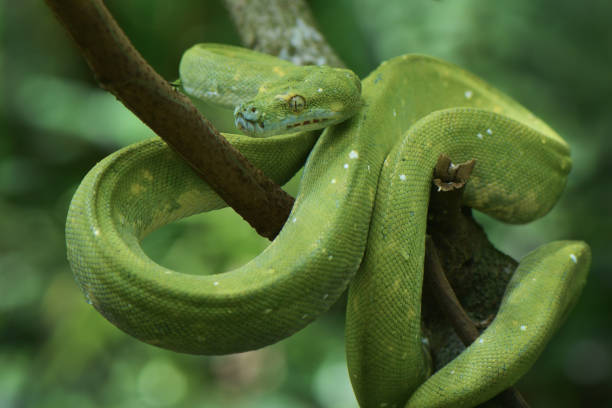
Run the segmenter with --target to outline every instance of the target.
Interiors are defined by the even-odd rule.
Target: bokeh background
[[[0,407],[122,407],[356,407],[346,372],[343,340],[344,318],[342,301],[308,328],[288,339],[260,351],[224,357],[203,357],[176,354],[137,342],[108,323],[85,302],[74,281],[65,258],[64,223],[69,201],[80,180],[93,164],[115,149],[154,135],[113,97],[98,89],[88,68],[59,24],[41,1],[0,2],[0,76],[2,108],[0,112]],[[518,387],[534,407],[612,406],[612,281],[610,240],[612,228],[610,212],[612,197],[612,2],[601,0],[515,0],[511,2],[404,0],[311,0],[311,6],[324,34],[349,66],[363,77],[383,60],[407,52],[426,53],[466,67],[520,101],[561,133],[572,144],[574,167],[565,194],[551,214],[528,226],[508,227],[479,216],[497,247],[518,258],[541,243],[557,239],[584,239],[593,247],[593,267],[583,295],[571,317]],[[145,58],[167,79],[175,79],[180,54],[192,44],[205,41],[238,44],[239,40],[220,1],[108,0],[107,5]],[[223,210],[166,227],[145,240],[146,251],[164,265],[201,273],[215,273],[243,264],[267,245],[229,210]],[[287,187],[295,195],[296,180]]]

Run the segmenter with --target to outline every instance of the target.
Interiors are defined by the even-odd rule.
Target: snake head
[[[272,135],[319,129],[341,122],[354,115],[361,105],[361,83],[358,77],[350,70],[336,68],[315,66],[306,66],[288,73],[278,80],[267,82],[261,85],[255,97],[248,101],[240,104],[234,109],[235,124],[238,129],[253,137],[266,137]]]

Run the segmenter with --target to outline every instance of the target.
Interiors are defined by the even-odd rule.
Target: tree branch
[[[455,331],[465,346],[467,346],[474,342],[480,333],[461,305],[448,281],[441,265],[435,245],[429,235],[426,239],[426,250],[425,265],[426,283],[434,294],[440,308],[450,321]]]
[[[150,67],[134,47],[100,0],[45,0],[78,45],[101,87],[112,93],[193,167],[204,180],[262,236],[273,239],[281,229],[293,205],[293,198],[251,164],[219,134],[217,130],[200,114],[187,97],[176,91]]]
[[[328,44],[323,36],[316,27],[316,23],[305,0],[224,0],[226,7],[229,11],[245,47],[251,48],[292,62],[297,65],[325,65],[343,67],[343,63]]]
[[[476,326],[469,317],[461,305],[445,275],[441,265],[435,245],[430,237],[426,237],[426,252],[425,265],[426,283],[435,296],[440,308],[450,321],[457,334],[466,347],[475,341],[480,334]],[[529,408],[529,406],[520,393],[514,387],[510,387],[492,399],[502,407],[507,408]]]
[[[435,298],[437,306],[452,326],[458,336],[466,347],[475,341],[480,334],[477,327],[462,306],[446,276],[433,238],[428,235],[426,239],[425,274],[424,283]],[[439,215],[443,214],[446,221],[444,229],[448,231],[465,229],[458,225],[466,223],[461,218],[461,200],[465,185],[475,165],[474,160],[454,166],[448,156],[441,155],[434,171],[434,176],[430,210]],[[506,408],[528,408],[529,406],[520,393],[514,387],[510,387],[495,397],[492,401]],[[461,246],[461,241],[453,241],[455,246]],[[432,219],[437,219],[436,215],[432,215]],[[441,190],[444,194],[438,194]]]

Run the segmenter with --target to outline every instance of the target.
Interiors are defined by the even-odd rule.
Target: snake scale
[[[474,158],[478,161],[464,194],[464,203],[508,223],[524,223],[546,214],[562,193],[571,164],[568,146],[560,136],[516,102],[460,68],[427,56],[404,55],[385,62],[362,81],[350,70],[326,67],[298,67],[270,56],[230,45],[199,44],[186,51],[180,65],[181,83],[186,94],[234,109],[236,126],[248,135],[224,135],[252,162],[278,183],[284,183],[305,163],[299,190],[291,215],[276,239],[259,256],[236,270],[209,276],[189,275],[157,265],[140,248],[141,239],[156,228],[186,216],[223,207],[223,201],[158,138],[122,148],[97,164],[84,178],[70,205],[66,230],[68,257],[76,279],[89,302],[114,325],[144,342],[180,352],[199,354],[225,354],[255,349],[277,342],[307,325],[329,308],[349,286],[346,338],[349,373],[359,404],[364,407],[471,407],[489,399],[519,379],[532,364],[578,298],[590,265],[590,249],[581,241],[560,241],[542,246],[523,258],[511,281],[495,320],[468,349],[432,376],[421,334],[421,296],[427,211],[433,167],[442,152],[459,162]],[[326,128],[320,136],[313,130]]]

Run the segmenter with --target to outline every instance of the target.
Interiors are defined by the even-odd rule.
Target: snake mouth
[[[253,137],[260,137],[287,132],[288,133],[300,131],[303,126],[306,130],[315,129],[328,126],[334,123],[334,118],[316,118],[306,119],[298,122],[280,123],[276,126],[266,127],[263,120],[261,118],[253,119],[246,118],[240,111],[235,114],[235,126],[241,131]]]
[[[285,125],[287,130],[288,130],[303,126],[310,125],[317,125],[324,124],[330,121],[332,119],[330,118],[314,118],[312,119]]]
[[[235,126],[240,130],[250,135],[256,135],[264,133],[265,126],[262,120],[252,120],[245,118],[241,112],[237,112],[235,118]]]

